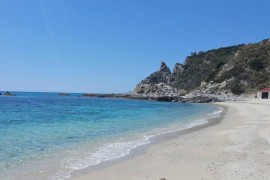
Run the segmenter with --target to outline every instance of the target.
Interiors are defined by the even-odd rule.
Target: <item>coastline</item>
[[[152,136],[147,140],[151,143],[141,145],[130,150],[129,154],[126,155],[118,158],[105,161],[100,163],[93,166],[90,166],[83,169],[77,170],[72,172],[71,175],[70,179],[76,179],[80,180],[81,178],[85,179],[84,178],[88,179],[88,177],[84,177],[85,174],[89,174],[95,172],[95,171],[99,171],[105,168],[107,168],[119,163],[127,161],[144,154],[151,146],[168,141],[172,139],[177,138],[183,135],[191,133],[194,131],[199,131],[202,129],[210,127],[220,123],[224,115],[227,111],[227,107],[223,105],[214,104],[220,108],[220,112],[216,114],[216,110],[214,113],[217,117],[210,117],[209,115],[209,119],[204,119],[206,122],[205,123],[192,125],[191,127],[188,127],[180,129],[176,129],[172,131],[168,131]]]
[[[117,159],[127,155],[133,149],[144,144],[150,144],[149,139],[155,136],[180,129],[185,129],[198,124],[207,123],[206,119],[214,114],[218,114],[219,109],[217,106],[209,104],[195,104],[167,103],[150,101],[124,100],[96,99],[96,102],[102,102],[102,109],[109,110],[106,112],[111,112],[111,105],[120,104],[122,108],[128,110],[130,105],[137,107],[145,107],[142,109],[138,108],[132,108],[131,118],[133,113],[141,114],[128,121],[127,113],[122,122],[120,117],[117,127],[121,127],[121,129],[138,126],[144,128],[137,131],[136,129],[130,133],[126,133],[127,136],[116,136],[116,138],[107,138],[102,141],[97,141],[93,143],[85,139],[85,132],[89,133],[95,133],[91,122],[87,121],[71,122],[64,124],[60,127],[50,123],[47,127],[45,123],[43,128],[37,128],[33,126],[22,127],[18,134],[9,135],[8,137],[17,137],[23,141],[25,136],[20,135],[20,132],[36,132],[46,134],[53,131],[55,135],[61,132],[65,132],[63,138],[52,141],[61,144],[72,142],[74,137],[76,138],[83,134],[82,143],[74,143],[74,146],[68,146],[71,148],[66,148],[62,145],[54,151],[32,151],[29,155],[34,158],[27,160],[28,156],[22,161],[11,168],[1,169],[1,177],[5,179],[34,179],[38,178],[43,179],[69,179],[71,173],[113,159]],[[40,108],[36,102],[40,99],[40,96],[26,96],[19,99],[27,101],[35,112],[47,112],[46,108]],[[107,125],[101,124],[103,126],[96,126],[97,131],[104,132],[104,126],[107,133],[115,132],[112,128],[116,127],[113,122],[111,127],[108,123],[111,130],[106,129]],[[26,147],[22,154],[18,152],[18,158],[24,158],[23,153],[27,155],[28,150]],[[43,136],[35,136],[39,142],[44,142]],[[44,147],[45,143],[39,143],[35,149],[39,150],[39,147]],[[59,100],[61,97],[53,96],[47,99]],[[71,112],[84,112],[79,109],[73,108]],[[86,99],[80,99],[80,102],[94,102]],[[6,149],[11,151],[15,148],[7,145]],[[63,107],[62,102],[60,108],[67,110],[69,106]],[[71,118],[73,113],[69,114],[64,113]],[[33,148],[33,143],[26,144]],[[68,97],[69,102],[75,102]],[[81,121],[86,117],[81,115]],[[72,123],[72,131],[66,131],[70,129]],[[6,101],[10,101],[9,98],[4,98]],[[149,109],[149,105],[155,107]],[[53,109],[59,109],[55,105]],[[50,106],[46,105],[49,109],[51,113]],[[140,109],[139,113],[134,110]],[[6,161],[0,162],[5,165]],[[43,114],[48,117],[47,113]],[[94,108],[98,107],[95,104]],[[60,114],[63,114],[60,109]],[[35,125],[39,123],[32,123]]]
[[[225,107],[223,112],[221,118],[209,122],[209,123],[197,126],[184,130],[170,133],[156,137],[151,138],[151,144],[145,145],[134,149],[126,156],[122,158],[108,161],[95,166],[91,167],[72,173],[71,179],[81,180],[92,179],[158,179],[162,178],[171,179],[255,179],[253,178],[265,179],[270,178],[270,173],[266,171],[270,166],[269,148],[269,137],[266,131],[270,129],[270,125],[268,121],[259,121],[261,118],[270,117],[270,113],[266,111],[270,104],[269,102],[253,101],[247,102],[228,102],[216,103],[217,105]],[[257,129],[261,124],[266,130],[261,131]],[[249,131],[245,131],[246,126],[252,126]],[[246,122],[249,117],[253,117],[250,122]],[[260,109],[261,113],[253,113]],[[259,141],[248,141],[254,139]]]

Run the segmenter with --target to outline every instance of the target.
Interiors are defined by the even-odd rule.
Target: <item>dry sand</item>
[[[219,104],[228,107],[220,123],[184,134],[176,136],[168,140],[164,140],[158,143],[149,146],[144,153],[135,156],[104,167],[93,170],[89,169],[79,176],[72,178],[78,180],[141,180],[145,179],[150,180],[158,180],[162,178],[166,178],[166,180],[186,180],[193,179],[191,180],[232,179],[270,179],[270,101],[266,100],[254,100],[245,102],[224,102]]]

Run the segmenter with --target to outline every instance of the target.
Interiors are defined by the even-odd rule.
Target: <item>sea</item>
[[[90,98],[80,97],[81,93],[71,93],[70,96],[61,96],[57,93],[27,92],[11,92],[16,94],[16,96],[0,96],[0,179],[10,180],[11,179],[47,179],[52,180],[65,179],[69,179],[72,173],[86,168],[90,168],[104,162],[126,156],[135,148],[151,143],[151,139],[165,134],[183,130],[199,125],[208,123],[208,120],[219,117],[222,111],[221,107],[211,104],[160,102],[155,101],[105,98]]]

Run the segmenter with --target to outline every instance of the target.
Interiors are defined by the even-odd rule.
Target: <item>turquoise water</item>
[[[138,146],[150,143],[152,137],[163,133],[191,127],[197,124],[207,123],[206,119],[213,117],[219,112],[218,107],[210,104],[188,104],[120,99],[84,98],[78,97],[79,94],[73,94],[63,97],[57,95],[57,93],[17,93],[16,97],[8,97],[0,96],[0,175],[1,179],[64,179],[69,178],[71,172],[109,160],[121,157],[128,154],[130,150]]]

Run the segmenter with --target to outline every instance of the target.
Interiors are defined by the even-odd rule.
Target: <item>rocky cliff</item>
[[[136,87],[133,94],[135,96],[154,98],[174,97],[174,99],[178,97],[194,98],[200,96],[217,98],[221,100],[243,94],[253,93],[257,90],[261,88],[270,86],[270,38],[257,43],[249,44],[243,44],[235,46],[227,47],[211,50],[204,52],[193,53],[187,57],[183,64],[177,63],[172,73],[163,61],[161,64],[160,70],[155,72],[139,83]]]
[[[153,73],[136,86],[134,93],[138,95],[138,96],[147,97],[151,97],[151,98],[163,96],[179,96],[184,94],[186,92],[184,92],[180,89],[172,86],[175,81],[175,74],[170,72],[170,70],[164,62],[162,62],[161,65],[160,70]]]

